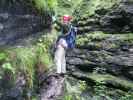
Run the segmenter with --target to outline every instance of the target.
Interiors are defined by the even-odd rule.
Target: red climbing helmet
[[[72,18],[72,16],[68,15],[64,15],[63,18],[63,23],[66,24],[70,22]]]

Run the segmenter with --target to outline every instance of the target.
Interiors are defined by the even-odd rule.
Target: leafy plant
[[[8,63],[4,63],[2,66],[2,67],[6,72],[6,70],[11,72],[11,73],[15,74],[15,68],[12,68],[14,67],[10,64],[12,63],[6,62]]]
[[[53,11],[54,9],[57,5],[57,0],[31,0],[32,3],[33,1],[34,6],[40,11],[42,12],[47,11]]]
[[[65,95],[65,96],[64,100],[73,100],[73,99],[72,95]]]
[[[13,61],[11,61],[16,68],[17,71],[21,71],[21,73],[24,73],[27,79],[25,80],[27,80],[27,84],[28,88],[33,88],[33,83],[35,71],[34,66],[35,68],[36,60],[36,56],[34,52],[33,53],[33,48],[16,48],[11,51],[14,52],[16,56],[15,57]]]
[[[53,46],[54,38],[56,38],[51,36],[51,35],[46,35],[42,36],[39,40],[37,44],[37,49],[38,59],[40,59],[40,60],[43,64],[47,65],[47,67],[51,65],[53,62],[52,57],[50,53],[51,49],[52,44]]]
[[[7,57],[8,56],[4,53],[0,53],[0,61],[5,60]]]

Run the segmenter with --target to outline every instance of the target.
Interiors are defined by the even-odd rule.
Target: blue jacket
[[[57,45],[58,43],[58,41],[62,38],[66,40],[67,44],[69,49],[71,49],[75,47],[76,38],[77,32],[77,28],[72,26],[71,24],[69,31],[67,35],[63,35],[59,36],[56,42]]]

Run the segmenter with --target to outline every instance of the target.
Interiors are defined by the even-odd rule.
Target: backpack
[[[70,33],[63,38],[66,40],[66,41],[68,45],[68,49],[69,48],[71,49],[75,47],[75,42],[77,33],[77,29],[75,27],[71,26],[69,32]]]
[[[75,42],[77,33],[77,29],[75,27],[71,26],[69,30],[69,34],[68,34],[64,36],[65,35],[60,35],[58,38],[56,42],[56,46],[61,38],[62,38],[66,40],[67,44],[69,49],[73,49],[75,46]]]

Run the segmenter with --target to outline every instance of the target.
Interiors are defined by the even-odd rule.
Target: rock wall
[[[31,1],[17,0],[5,0],[0,1],[0,45],[3,46],[8,45],[12,45],[17,43],[20,42],[19,44],[24,41],[20,41],[18,40],[22,40],[26,39],[26,41],[28,37],[31,36],[31,40],[36,39],[33,37],[37,37],[39,33],[46,29],[50,29],[52,23],[51,15],[48,14],[48,12],[44,12],[44,14],[40,15],[35,8],[31,5],[30,4]],[[25,44],[27,43],[23,43],[21,44]]]
[[[80,7],[76,9],[74,15],[76,16],[77,20],[75,22],[79,28],[79,33],[86,33],[92,31],[103,31],[109,33],[116,33],[132,32],[133,30],[132,31],[133,24],[132,19],[133,19],[132,15],[133,6],[133,2],[130,0],[118,0],[112,1],[108,0],[104,1],[96,1],[98,0],[93,1],[89,0],[91,1],[83,0],[85,1],[78,6]]]
[[[116,3],[112,3],[112,6],[111,6],[106,7],[105,4],[109,5],[109,1],[105,3],[104,7],[101,3],[99,7],[95,8],[94,7],[92,12],[86,11],[87,7],[90,3],[90,1],[94,2],[90,0],[88,3],[89,4],[81,3],[79,7],[76,11],[75,15],[77,19],[76,18],[75,23],[79,29],[78,33],[81,34],[77,36],[77,41],[76,39],[77,44],[75,49],[71,50],[68,50],[67,55],[67,68],[70,72],[72,77],[86,82],[87,86],[88,87],[92,86],[91,90],[90,88],[89,90],[88,88],[85,93],[90,93],[87,95],[91,95],[87,98],[93,99],[93,98],[95,94],[94,92],[91,94],[90,91],[92,92],[95,86],[97,87],[97,84],[101,84],[109,88],[111,88],[108,90],[104,89],[104,93],[105,97],[103,97],[105,100],[109,100],[105,96],[109,96],[111,100],[124,100],[122,96],[120,96],[118,92],[114,92],[118,90],[118,89],[127,92],[127,91],[132,91],[133,88],[133,44],[132,23],[132,17],[133,19],[132,10],[133,4],[131,0],[125,0],[119,1]],[[107,91],[109,91],[112,93],[112,97],[108,95]],[[132,96],[128,98],[130,100],[131,100]],[[98,99],[102,100],[102,96]],[[127,100],[126,95],[124,95],[124,96]],[[84,10],[87,12],[82,12]],[[82,8],[84,5],[84,9]],[[76,14],[78,12],[79,12],[77,15]],[[111,89],[112,89],[113,87],[113,91]],[[131,93],[133,96],[132,92]]]
[[[42,17],[27,14],[23,15],[19,15],[15,14],[17,15],[7,13],[5,12],[6,13],[1,13],[0,16],[0,45],[4,45],[2,46],[9,44],[15,44],[16,42],[16,40],[21,39],[22,39],[29,36],[29,35],[36,34],[38,32],[42,31],[43,27],[43,18],[40,18]]]
[[[76,20],[78,29],[81,34],[78,38],[77,41],[77,48],[72,51],[69,52],[67,56],[67,61],[70,67],[70,69],[73,69],[72,66],[77,66],[76,68],[81,70],[93,72],[98,66],[98,69],[102,69],[104,70],[100,72],[107,72],[113,75],[119,75],[127,77],[131,79],[133,79],[133,78],[131,74],[133,62],[132,60],[132,56],[133,50],[132,52],[133,46],[132,44],[133,40],[132,36],[133,37],[132,33],[129,34],[129,32],[132,32],[132,17],[133,19],[132,11],[133,3],[131,0],[111,1],[96,1],[98,0],[91,1],[83,0],[80,5],[75,11],[76,13],[79,12],[76,16],[77,20]],[[114,32],[118,34],[103,34],[106,33],[111,33]],[[90,9],[86,10],[88,9],[84,7],[90,7]],[[123,32],[128,34],[120,34],[123,33]],[[87,12],[81,12],[85,10]],[[92,7],[92,3],[93,5],[95,7]]]
[[[132,71],[133,59],[133,44],[132,46],[133,40],[133,35],[131,34],[125,34],[123,35],[119,34],[115,35],[109,34],[105,34],[98,32],[100,33],[88,34],[83,36],[79,36],[81,37],[76,41],[79,43],[76,48],[72,51],[68,52],[67,59],[69,69],[74,70],[71,66],[75,65],[75,69],[78,69],[83,71],[92,72],[97,70],[100,73],[109,73],[116,76],[125,76],[126,78],[133,79]]]
[[[115,92],[119,89],[123,91],[132,91],[133,87],[133,39],[133,35],[132,33],[128,34],[105,34],[101,32],[96,32],[92,33],[78,36],[77,41],[77,47],[74,49],[67,52],[67,68],[71,75],[73,77],[79,80],[84,81],[87,83],[87,87],[94,87],[89,90],[85,90],[87,91],[85,93],[92,92],[95,86],[97,87],[97,84],[101,84],[109,88],[111,88],[108,90],[104,90],[105,94],[104,92],[103,94],[112,98],[114,98],[114,100],[121,100],[122,95],[117,92]],[[95,93],[95,92],[89,96],[90,100],[94,97]],[[108,95],[108,91],[112,93],[112,97]],[[110,89],[113,88],[113,91],[111,90]],[[102,98],[98,99],[102,100]]]
[[[5,12],[5,11],[9,13],[12,13],[17,14],[15,13],[20,14],[29,14],[36,13],[36,11],[32,5],[31,4],[31,0],[1,0],[0,3],[0,11],[1,13]]]

